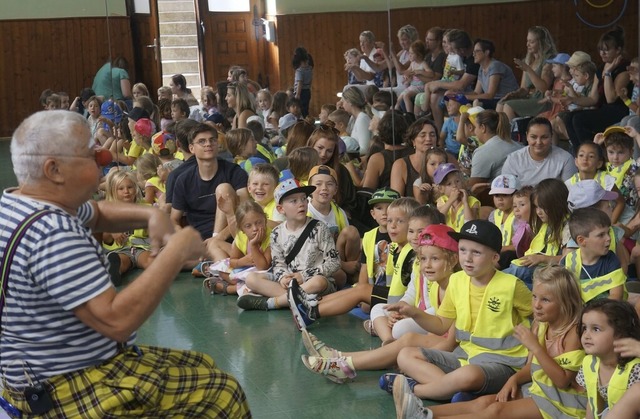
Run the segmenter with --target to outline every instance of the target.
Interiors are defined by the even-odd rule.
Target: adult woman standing
[[[544,111],[548,106],[547,102],[540,105],[539,101],[547,90],[551,89],[553,81],[553,75],[551,71],[551,64],[545,62],[557,53],[554,40],[546,27],[542,26],[529,27],[526,41],[527,53],[524,60],[514,58],[514,64],[523,71],[519,89],[504,96],[497,106],[496,110],[505,112],[510,120],[518,116],[535,116]]]
[[[466,95],[467,99],[481,101],[478,105],[486,109],[495,109],[498,101],[505,95],[518,87],[517,81],[510,67],[494,58],[495,47],[492,41],[479,39],[475,42],[473,52],[474,62],[480,66],[477,83],[474,92]]]
[[[99,69],[94,78],[92,88],[96,95],[104,97],[106,99],[112,98],[115,100],[130,100],[132,95],[131,88],[131,84],[127,70],[128,66],[127,60],[123,57],[119,56],[111,62],[107,62]]]
[[[409,146],[414,148],[415,152],[403,158],[396,160],[393,165],[391,171],[391,188],[399,192],[402,196],[409,197],[413,197],[413,185],[416,179],[420,178],[420,166],[424,160],[426,152],[431,148],[437,146],[438,138],[438,130],[433,121],[426,118],[420,118],[411,125],[408,129],[405,138]]]
[[[198,105],[198,101],[192,94],[191,89],[187,88],[187,84],[186,79],[182,74],[176,74],[171,77],[169,84],[169,86],[171,89],[174,99],[185,99],[190,106]]]
[[[233,129],[240,128],[247,128],[247,120],[252,116],[256,115],[254,100],[253,96],[249,91],[246,84],[242,83],[230,83],[227,87],[227,94],[225,98],[229,108],[234,109],[236,114],[231,125]]]
[[[366,102],[365,97],[362,91],[356,87],[353,86],[348,88],[343,92],[342,99],[344,110],[351,115],[349,126],[351,129],[350,136],[354,138],[358,141],[360,148],[360,155],[362,156],[367,154],[370,144],[371,134],[369,130],[369,126],[371,119],[366,110],[368,106]]]
[[[628,92],[633,90],[633,83],[631,83],[627,67],[630,63],[623,55],[624,49],[624,30],[619,26],[602,35],[598,43],[599,52],[604,65],[601,70],[596,73],[600,107],[596,109],[570,112],[563,116],[569,137],[575,150],[583,142],[592,140],[596,133],[601,132],[609,126],[619,121],[628,114],[628,108],[619,96],[619,92],[624,88]],[[571,103],[584,104],[579,102],[582,98],[574,98],[566,97],[563,102],[565,106]]]

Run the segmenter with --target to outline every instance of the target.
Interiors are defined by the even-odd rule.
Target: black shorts
[[[389,289],[391,288],[384,286],[380,286],[374,285],[372,290],[371,297],[371,308],[377,304],[386,304],[388,299]]]

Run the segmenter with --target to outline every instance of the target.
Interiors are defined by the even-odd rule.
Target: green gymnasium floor
[[[289,310],[262,312],[251,311],[245,312],[235,305],[236,296],[211,295],[201,287],[202,281],[182,272],[154,314],[139,331],[138,343],[197,350],[207,353],[213,357],[220,368],[234,375],[241,383],[246,393],[255,418],[390,418],[396,416],[392,397],[378,388],[377,381],[382,372],[360,372],[353,383],[339,385],[309,372],[301,362],[300,356],[306,352]],[[361,326],[362,320],[347,314],[336,318],[322,319],[308,329],[337,349],[349,351],[376,348],[381,340],[368,335]]]
[[[220,368],[234,375],[243,386],[255,418],[390,418],[396,416],[392,397],[378,388],[377,381],[382,372],[361,372],[352,384],[339,385],[307,371],[300,359],[305,350],[289,310],[265,312],[244,312],[235,305],[236,298],[232,296],[211,295],[203,290],[201,280],[194,278],[188,273],[181,273],[153,315],[139,331],[138,343],[201,351],[212,356]],[[379,339],[368,336],[361,325],[362,320],[350,315],[344,315],[336,318],[323,319],[310,327],[311,331],[330,345],[348,351],[374,348],[380,344]],[[0,140],[0,185],[2,189],[17,184],[11,166],[8,140]]]

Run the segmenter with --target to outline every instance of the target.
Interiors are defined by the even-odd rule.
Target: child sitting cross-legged
[[[458,241],[459,253],[459,262],[463,270],[451,276],[444,299],[435,316],[405,303],[388,305],[386,309],[414,319],[425,330],[440,335],[449,331],[451,326],[455,325],[455,334],[458,345],[453,352],[421,348],[402,348],[397,359],[398,365],[403,372],[415,380],[413,391],[418,397],[436,400],[450,400],[457,392],[472,392],[476,395],[497,393],[517,370],[525,366],[527,358],[527,348],[513,336],[516,326],[523,323],[528,327],[528,317],[532,314],[531,293],[521,280],[495,269],[503,243],[500,231],[494,224],[484,220],[475,220],[463,224],[460,233],[449,233]]]
[[[288,307],[287,290],[294,282],[307,294],[326,295],[336,290],[333,276],[340,267],[340,260],[331,233],[325,224],[307,217],[308,205],[307,197],[316,189],[312,186],[301,186],[296,180],[290,179],[279,184],[274,194],[278,211],[285,216],[285,221],[273,229],[271,236],[272,271],[265,273],[252,273],[247,276],[246,285],[253,291],[238,298],[237,306],[246,310],[268,310]]]
[[[271,229],[267,225],[267,219],[262,207],[257,202],[249,200],[240,203],[235,212],[235,217],[238,230],[231,246],[230,257],[210,265],[205,273],[204,285],[213,293],[242,295],[249,290],[244,286],[246,277],[250,272],[265,271],[271,266],[271,256],[270,239]]]
[[[414,323],[410,330],[400,336],[394,341],[375,349],[355,352],[341,352],[330,347],[307,331],[303,329],[303,343],[309,355],[302,357],[303,362],[310,371],[323,375],[328,379],[337,383],[343,383],[356,376],[356,370],[375,370],[392,368],[396,365],[398,353],[405,347],[433,347],[437,344],[440,349],[452,350],[455,345],[455,334],[450,332],[447,338],[429,333]],[[449,282],[449,278],[458,262],[457,242],[448,233],[453,231],[450,227],[440,224],[431,224],[422,230],[418,237],[420,266],[419,275],[414,276],[402,300],[422,310],[437,310],[445,296],[445,291]],[[391,393],[394,381],[398,374],[389,373],[382,375],[379,382],[382,389]],[[399,325],[412,322],[411,317],[395,323],[394,329]]]
[[[316,188],[312,193],[307,216],[323,222],[327,225],[334,239],[341,261],[341,269],[334,274],[337,288],[343,288],[347,281],[347,275],[354,275],[359,272],[360,240],[358,229],[349,225],[346,213],[333,201],[338,189],[338,182],[335,170],[325,165],[320,165],[312,168],[309,174],[309,184]]]
[[[402,378],[394,381],[394,398],[398,418],[438,418],[442,417],[464,419],[525,418],[581,418],[585,416],[587,402],[585,393],[571,384],[582,364],[585,354],[581,347],[577,326],[582,308],[579,287],[571,273],[560,266],[546,266],[535,271],[533,292],[534,322],[531,330],[522,325],[516,325],[513,336],[529,350],[527,365],[512,376],[497,394],[484,396],[472,401],[423,408],[421,400],[410,392],[411,381]]]
[[[320,318],[347,313],[359,303],[365,303],[371,306],[386,302],[391,295],[397,296],[395,302],[402,296],[410,279],[414,263],[414,251],[408,243],[408,232],[410,216],[420,205],[413,198],[398,198],[387,207],[387,231],[392,242],[388,251],[386,275],[381,272],[376,278],[375,284],[365,283],[359,283],[355,286],[325,297],[318,301],[314,298],[308,298],[296,288],[292,288],[289,298],[291,310],[299,329],[304,329]]]

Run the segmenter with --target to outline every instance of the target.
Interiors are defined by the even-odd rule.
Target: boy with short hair
[[[287,290],[294,284],[299,285],[305,294],[325,295],[334,292],[336,288],[333,276],[340,266],[340,261],[330,231],[324,223],[313,220],[307,216],[308,206],[307,197],[315,190],[315,186],[301,186],[295,179],[289,179],[278,185],[274,194],[278,212],[285,216],[285,221],[273,229],[271,236],[272,270],[267,273],[250,273],[245,282],[253,293],[242,295],[237,302],[238,306],[246,310],[269,310],[288,307]]]
[[[320,113],[318,117],[320,124],[325,124],[328,119],[329,119],[329,115],[336,110],[336,108],[335,104],[322,104]]]
[[[449,95],[444,97],[446,107],[449,117],[444,122],[441,131],[439,141],[440,145],[445,148],[446,151],[456,158],[458,157],[460,151],[461,143],[456,140],[456,136],[460,119],[460,107],[470,103],[464,94],[457,94],[455,95]]]
[[[297,119],[301,119],[302,118],[302,114],[300,100],[294,97],[292,97],[286,102],[286,106],[288,113],[290,113],[294,115]]]
[[[611,241],[610,229],[611,222],[607,214],[597,208],[583,208],[574,210],[569,219],[569,227],[572,239],[578,244],[579,248],[567,254],[560,263],[565,266],[579,279],[582,297],[584,303],[596,298],[608,298],[618,300],[624,299],[626,276],[622,269],[617,255],[610,249]]]
[[[618,222],[624,224],[629,222],[634,215],[638,200],[638,193],[635,188],[634,177],[638,169],[638,165],[633,158],[634,146],[634,140],[626,132],[624,127],[613,126],[606,129],[602,135],[598,134],[594,140],[597,143],[603,140],[607,156],[606,172],[615,178],[615,184],[624,199],[625,205],[621,215],[618,218]]]
[[[412,377],[407,385],[402,385],[403,377],[394,381],[394,396],[403,397],[402,388],[410,388],[417,397],[438,400],[447,400],[459,392],[473,392],[477,394],[493,394],[499,392],[512,374],[526,365],[527,349],[513,335],[515,326],[528,322],[527,318],[532,314],[531,293],[523,282],[514,276],[496,270],[495,265],[499,259],[502,242],[500,230],[493,224],[485,220],[474,220],[464,224],[459,233],[449,233],[459,244],[459,261],[463,271],[452,274],[443,302],[434,316],[404,302],[387,306],[387,310],[394,311],[413,319],[425,330],[440,335],[449,331],[454,324],[458,347],[452,352],[421,348],[403,348],[398,355],[398,366]]]
[[[294,284],[289,293],[289,302],[295,322],[301,331],[321,317],[333,316],[346,313],[359,303],[364,302],[373,306],[377,304],[386,303],[394,284],[399,284],[395,287],[398,301],[402,296],[410,279],[414,263],[415,253],[408,243],[408,231],[410,215],[420,204],[413,198],[399,198],[392,202],[387,209],[387,225],[389,236],[392,242],[389,248],[385,273],[376,284],[360,283],[356,286],[323,298],[319,302],[313,297],[300,292]]]
[[[341,270],[334,275],[337,288],[343,288],[347,281],[347,276],[355,276],[359,271],[360,238],[358,230],[349,224],[346,213],[333,201],[338,189],[337,175],[334,169],[324,165],[320,165],[312,168],[309,174],[309,185],[316,187],[311,195],[308,216],[323,222],[327,225],[336,243],[336,247],[340,256],[341,264]]]
[[[188,118],[190,114],[190,107],[185,99],[174,99],[171,103],[171,116],[172,120],[176,122],[184,120]]]
[[[515,216],[513,209],[514,193],[518,190],[519,186],[516,177],[511,174],[503,174],[493,179],[489,193],[493,198],[495,210],[490,213],[488,220],[498,226],[502,234],[502,245],[501,256],[499,266],[503,269],[507,268],[512,260],[517,258],[515,248],[512,242],[515,230]]]

